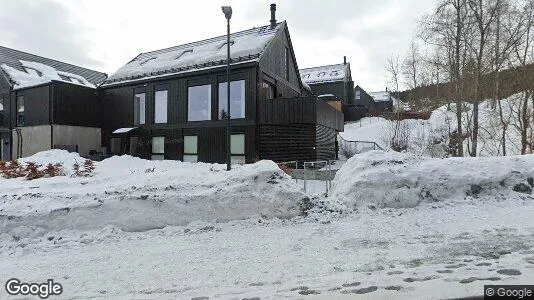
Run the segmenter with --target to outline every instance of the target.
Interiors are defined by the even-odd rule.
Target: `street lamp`
[[[231,117],[230,108],[230,21],[232,14],[232,8],[229,6],[222,6],[222,10],[227,20],[227,147],[226,151],[227,157],[226,156],[227,164],[227,171],[231,171],[231,136],[230,121]]]

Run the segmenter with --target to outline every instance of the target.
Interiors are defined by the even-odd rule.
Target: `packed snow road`
[[[4,247],[0,254],[0,278],[18,278],[27,282],[42,282],[51,277],[64,286],[64,298],[81,298],[188,299],[207,296],[211,299],[238,299],[258,297],[262,299],[297,298],[341,298],[357,295],[379,298],[438,298],[482,295],[483,284],[502,283],[531,283],[534,279],[534,203],[531,199],[481,203],[463,203],[458,205],[424,204],[414,209],[366,210],[342,217],[331,214],[284,220],[252,219],[221,224],[194,223],[184,227],[171,227],[143,232],[125,232],[113,227],[82,233],[74,231],[57,232],[24,247]]]

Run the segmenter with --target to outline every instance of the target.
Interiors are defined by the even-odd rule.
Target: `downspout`
[[[55,90],[55,83],[53,80],[49,86],[49,117],[50,131],[51,129],[50,136],[50,149],[54,149],[54,138],[53,123],[54,113],[53,115],[54,110],[54,106],[55,101],[53,101],[54,94]]]

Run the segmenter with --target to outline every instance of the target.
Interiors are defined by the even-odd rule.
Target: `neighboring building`
[[[339,98],[345,106],[350,106],[354,105],[354,83],[351,74],[350,63],[345,62],[347,61],[345,56],[343,64],[328,65],[324,66],[301,69],[300,74],[302,81],[309,85],[314,95],[333,94]]]
[[[99,101],[96,86],[106,78],[106,74],[20,51],[0,46],[0,160],[9,160],[31,155],[37,152],[54,148],[63,148],[77,151],[82,155],[88,155],[91,150],[100,151],[101,141],[100,119],[101,115]]]
[[[387,91],[382,91],[372,92],[368,94],[374,99],[375,103],[375,110],[380,111],[405,111],[406,107],[405,103],[397,99],[391,95],[391,92],[386,90]]]
[[[104,119],[103,124],[103,144],[109,147],[114,155],[126,153],[149,159],[173,159],[194,162],[224,163],[226,159],[226,118],[227,114],[226,83],[226,35],[210,39],[140,54],[108,78],[102,85]],[[338,131],[343,131],[343,116],[329,105],[311,96],[310,88],[301,81],[286,21],[277,24],[274,16],[275,6],[271,5],[271,24],[231,34],[231,116],[232,120],[231,153],[233,162],[253,162],[259,159],[271,159],[276,161],[332,159],[336,157],[335,139]]]
[[[375,102],[373,98],[362,88],[358,85],[357,84],[354,90],[355,90],[355,105],[359,107],[365,107],[369,110],[371,110],[374,108]]]

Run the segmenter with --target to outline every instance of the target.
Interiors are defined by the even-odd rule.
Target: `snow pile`
[[[7,65],[3,64],[0,66],[15,84],[14,88],[19,89],[38,85],[48,83],[52,81],[60,81],[88,87],[95,88],[95,85],[87,81],[84,77],[71,73],[60,71],[50,66],[40,63],[20,60],[21,65],[29,72],[21,71]]]
[[[255,216],[266,218],[289,218],[301,214],[300,202],[308,199],[287,175],[280,170],[276,164],[271,161],[261,161],[252,165],[236,166],[231,172],[224,171],[224,165],[198,163],[194,164],[175,161],[149,161],[129,156],[117,156],[95,163],[96,169],[92,178],[73,178],[69,176],[46,178],[29,181],[21,178],[15,179],[0,179],[0,232],[20,231],[43,232],[56,230],[87,230],[100,229],[106,226],[114,226],[126,231],[141,231],[173,225],[185,225],[193,221],[220,222],[249,218]],[[50,162],[62,162],[66,165],[78,160],[78,155],[71,155],[59,150],[53,150],[37,154],[25,160],[43,164]]]
[[[353,157],[347,161],[337,173],[333,182],[332,197],[342,202],[349,208],[356,208],[361,206],[402,208],[415,207],[423,202],[451,202],[479,198],[484,200],[495,199],[506,200],[512,198],[528,197],[533,201],[532,190],[534,183],[534,155],[485,158],[449,158],[441,159],[424,157],[406,153],[371,151]]]

